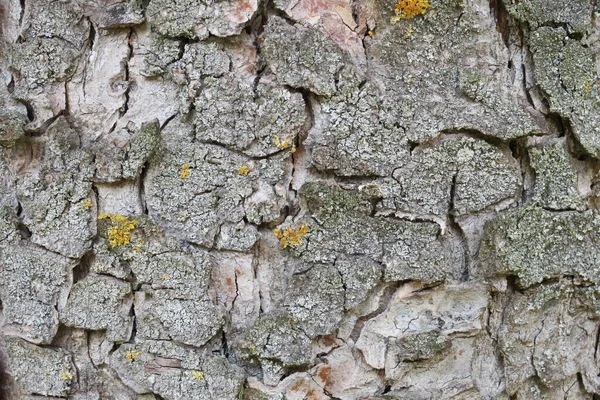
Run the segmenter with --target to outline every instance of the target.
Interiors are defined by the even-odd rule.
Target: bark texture
[[[568,400],[600,398],[600,217],[597,200],[600,188],[600,8],[593,0],[211,0],[0,0],[0,399],[146,400],[221,399],[423,399]]]

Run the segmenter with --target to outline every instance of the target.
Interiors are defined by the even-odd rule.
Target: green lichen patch
[[[434,282],[458,276],[462,261],[450,241],[445,239],[440,239],[440,228],[436,223],[414,222],[381,217],[372,217],[373,200],[377,199],[369,190],[357,191],[346,190],[321,183],[312,182],[304,185],[300,190],[301,205],[309,214],[299,222],[311,227],[311,231],[307,235],[306,243],[291,250],[293,254],[307,262],[332,263],[340,256],[352,258],[364,256],[385,266],[384,279],[389,281],[415,279],[425,282]],[[361,268],[373,268],[367,264]]]
[[[94,153],[95,159],[95,180],[105,182],[116,182],[123,179],[135,179],[140,175],[143,167],[153,154],[160,140],[160,132],[159,121],[156,119],[144,123],[127,138],[123,138],[115,143],[108,143],[105,141],[98,142],[90,147],[90,151]]]
[[[441,353],[450,347],[452,342],[449,338],[439,332],[432,332],[417,333],[405,336],[396,340],[394,344],[397,348],[397,356],[399,360],[412,362],[420,360],[429,359]]]
[[[484,276],[507,275],[516,275],[520,286],[527,287],[545,280],[567,275],[574,275],[585,281],[597,284],[600,279],[600,254],[598,250],[600,243],[600,219],[595,212],[553,212],[532,205],[513,210],[486,225],[480,253],[481,265],[481,272]]]
[[[276,360],[286,367],[300,366],[307,365],[311,360],[311,339],[303,332],[299,328],[298,321],[288,314],[283,313],[276,315],[264,315],[250,328],[246,332],[240,342],[236,344],[237,348],[241,351],[242,356],[248,359],[269,360]]]

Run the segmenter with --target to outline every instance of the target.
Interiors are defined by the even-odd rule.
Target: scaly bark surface
[[[600,161],[600,5],[592,0],[217,0],[0,0],[0,399],[147,400],[258,399],[476,399],[517,400],[600,399]]]

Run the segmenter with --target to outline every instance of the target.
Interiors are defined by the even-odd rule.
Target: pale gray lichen
[[[83,17],[81,10],[66,2],[51,0],[40,0],[35,2],[29,3],[24,7],[22,19],[22,25],[24,28],[21,32],[22,37],[27,41],[36,38],[50,39],[55,38],[59,39],[73,46],[74,49],[80,49],[87,39],[89,32],[89,21]]]
[[[133,318],[130,313],[133,302],[131,284],[113,278],[96,275],[90,275],[83,280],[74,284],[70,292],[68,301],[65,306],[60,312],[59,320],[68,326],[92,330],[107,330],[106,339],[115,342],[123,342],[129,339],[133,326]]]
[[[284,305],[293,321],[298,324],[298,328],[310,337],[329,334],[338,327],[343,315],[345,300],[345,292],[341,276],[335,268],[328,265],[312,265],[307,272],[295,274],[289,281],[286,298],[284,301]]]
[[[464,215],[478,212],[507,200],[515,200],[521,186],[521,171],[518,163],[512,156],[507,148],[498,148],[482,140],[460,135],[444,135],[431,143],[417,148],[413,153],[410,162],[405,166],[396,170],[393,175],[394,179],[383,187],[384,195],[383,208],[419,215],[445,216],[448,212],[457,215]]]
[[[276,85],[264,75],[257,83],[249,80],[241,80],[229,74],[221,78],[208,77],[203,80],[204,88],[195,100],[196,118],[196,136],[199,140],[224,144],[230,148],[242,151],[250,156],[263,156],[286,150],[292,150],[297,136],[305,125],[307,118],[304,101],[300,93],[294,93]]]
[[[218,241],[221,248],[231,248],[238,250],[247,250],[255,243],[250,239],[244,246],[234,243],[227,245],[227,238],[218,239],[220,226],[224,224],[237,224],[244,220],[246,213],[258,214],[253,218],[260,218],[264,221],[272,221],[280,216],[272,213],[266,214],[260,210],[281,209],[285,202],[275,190],[282,185],[284,170],[282,157],[255,160],[213,144],[204,144],[193,140],[192,126],[183,123],[172,121],[163,132],[163,151],[154,158],[149,167],[145,184],[149,213],[150,217],[172,234],[198,244],[211,247]],[[238,237],[256,238],[254,227],[248,226],[244,229],[236,228]],[[260,202],[250,201],[254,193],[266,189]],[[241,174],[239,169],[245,165],[248,169],[248,175]],[[187,173],[182,176],[182,167],[188,165]]]
[[[571,157],[564,142],[558,142],[542,147],[533,147],[528,150],[531,166],[535,174],[535,179],[533,191],[533,200],[541,206],[556,210],[574,209],[579,210],[585,209],[586,205],[585,199],[579,191],[579,180],[578,176],[581,171],[577,167],[578,162]]]
[[[232,364],[225,358],[213,355],[207,355],[200,351],[166,341],[156,341],[142,340],[135,343],[122,345],[110,356],[110,364],[117,372],[124,383],[138,393],[155,393],[167,400],[174,400],[181,399],[183,394],[197,400],[228,399],[235,399],[241,394],[245,375],[241,368]]]
[[[225,322],[224,312],[212,303],[206,294],[202,295],[201,291],[195,296],[187,296],[183,300],[177,292],[166,289],[154,290],[144,285],[141,291],[136,292],[135,304],[137,328],[137,337],[143,339],[166,340],[174,340],[178,342],[198,347],[205,345],[211,338],[217,334]]]
[[[145,67],[141,72],[142,75],[148,77],[156,77],[167,73],[169,66],[179,60],[183,44],[182,42],[157,35],[153,35],[149,46],[143,50],[144,54],[144,61]]]
[[[23,210],[23,222],[31,232],[33,242],[51,250],[69,257],[78,258],[90,249],[95,230],[94,208],[90,199],[94,196],[91,181],[93,170],[91,155],[79,148],[80,143],[77,133],[70,128],[65,118],[60,116],[47,130],[45,136],[34,140],[21,142],[15,147],[13,155],[33,152],[34,157],[26,162],[16,174],[16,192]]]
[[[146,10],[146,15],[153,28],[162,35],[169,37],[180,37],[198,40],[206,39],[210,35],[225,37],[239,34],[246,24],[254,15],[258,8],[258,0],[211,1],[201,0],[151,0]]]
[[[409,144],[403,127],[398,124],[393,105],[385,102],[386,97],[373,81],[362,82],[356,72],[344,69],[340,74],[339,91],[329,98],[322,99],[314,109],[316,126],[310,131],[306,143],[311,152],[311,163],[320,170],[332,170],[337,176],[388,176],[398,167],[404,164],[409,157]]]
[[[283,313],[275,315],[264,315],[250,328],[245,332],[243,338],[235,345],[242,356],[250,360],[255,359],[262,361],[275,360],[285,367],[289,367],[307,365],[312,359],[310,351],[311,347],[311,340],[300,328],[297,321],[288,314]]]
[[[569,37],[564,29],[544,26],[530,33],[529,42],[535,67],[534,72],[536,80],[546,95],[550,110],[559,114],[568,120],[573,133],[587,152],[596,157],[600,152],[600,140],[598,140],[600,129],[600,122],[594,117],[600,110],[600,91],[597,83],[598,75],[596,68],[596,55],[590,48],[579,41]]]
[[[412,142],[421,143],[448,129],[473,129],[501,139],[511,139],[540,132],[533,118],[527,111],[525,96],[515,90],[513,72],[507,66],[511,56],[507,50],[500,33],[496,31],[496,22],[481,13],[480,6],[467,2],[439,2],[433,5],[431,11],[418,18],[389,23],[393,10],[393,2],[389,2],[389,8],[384,8],[377,14],[376,33],[369,42],[369,62],[375,71],[381,86],[385,87],[386,100],[393,108],[397,124],[404,128],[406,138]]]
[[[12,49],[13,54],[12,61],[12,69],[16,75],[16,88],[17,93],[21,93],[25,96],[28,91],[42,88],[47,83],[62,82],[68,79],[75,71],[75,62],[79,54],[76,48],[68,43],[57,38],[42,39],[40,38],[35,38],[18,45]]]
[[[8,370],[15,379],[17,386],[21,391],[21,395],[34,395],[64,397],[68,394],[72,385],[78,380],[77,372],[71,360],[71,356],[66,350],[52,347],[40,347],[14,337],[5,336],[8,359]]]
[[[4,322],[4,331],[25,338],[31,342],[49,344],[58,330],[58,317],[56,309],[59,302],[64,302],[68,293],[70,285],[70,270],[75,266],[76,262],[72,260],[25,242],[17,242],[4,245],[0,244],[0,297],[2,301]]]
[[[594,5],[586,0],[575,0],[559,2],[540,0],[507,0],[506,7],[508,11],[512,16],[521,21],[526,22],[534,29],[544,26],[565,24],[570,32],[577,33],[585,33],[592,28],[591,21],[594,10]]]
[[[264,34],[264,40],[261,46],[261,50],[275,75],[280,83],[297,88],[305,88],[318,95],[332,96],[337,89],[337,81],[339,72],[344,66],[344,56],[341,50],[326,34],[313,27],[307,29],[301,25],[292,25],[276,15],[269,18]]]

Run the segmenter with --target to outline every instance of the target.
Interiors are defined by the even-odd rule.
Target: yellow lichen
[[[277,135],[276,134],[273,138],[273,144],[278,148],[282,150],[289,149],[290,153],[295,153],[296,149],[295,145],[294,144],[291,139],[287,139],[283,140]]]
[[[138,221],[134,219],[130,220],[127,216],[109,213],[107,214],[102,214],[97,218],[100,220],[110,218],[111,225],[107,232],[110,246],[113,247],[129,244],[131,240],[131,232],[137,225]]]
[[[192,371],[192,376],[197,380],[201,380],[205,377],[204,376],[203,372],[199,371]]]
[[[426,13],[430,6],[429,0],[399,0],[395,6],[395,12],[396,16],[392,19],[410,19]]]
[[[132,362],[134,362],[135,361],[137,357],[139,357],[141,353],[140,352],[135,350],[131,350],[125,354],[125,358]]]
[[[158,278],[163,281],[169,278],[170,276],[166,274],[163,275]]]
[[[73,379],[73,375],[69,372],[67,371],[61,371],[59,375],[60,379],[64,381],[69,381]]]
[[[90,199],[86,199],[82,204],[81,207],[87,209],[91,208],[93,205],[93,204]]]
[[[370,30],[366,33],[371,37],[375,36],[374,35],[374,31]]]
[[[586,76],[586,81],[585,86],[586,92],[591,92],[592,84],[590,76]]]
[[[299,228],[295,229],[289,227],[284,229],[277,229],[273,230],[273,234],[280,240],[280,244],[283,248],[287,248],[288,246],[295,247],[299,246],[302,242],[302,237],[306,235],[309,231],[309,228],[305,224],[301,224]]]
[[[238,167],[238,173],[241,175],[247,176],[250,172],[250,168],[246,165],[242,165]]]
[[[190,165],[186,163],[181,168],[180,178],[184,179],[190,176],[190,170],[189,172],[190,166]]]
[[[405,36],[402,38],[405,39],[405,40],[411,37],[414,32],[414,30],[412,26],[409,26],[407,29]]]

